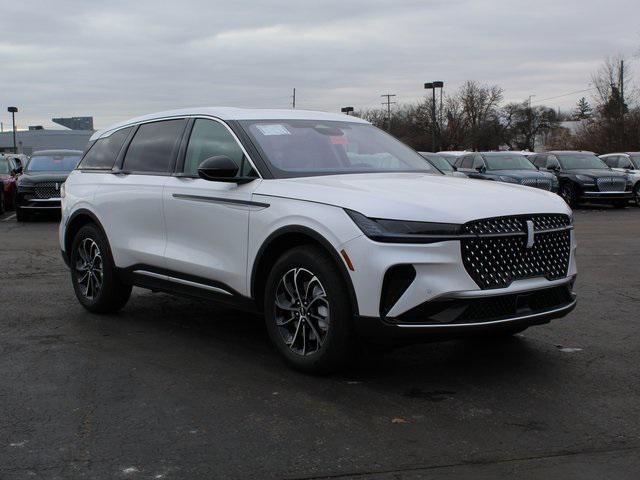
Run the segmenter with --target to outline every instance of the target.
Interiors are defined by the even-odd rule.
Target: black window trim
[[[180,150],[181,144],[184,137],[184,133],[189,123],[189,116],[175,116],[150,119],[133,125],[134,127],[122,148],[114,166],[110,173],[122,175],[137,175],[160,176],[172,176],[175,168],[177,156]],[[186,120],[182,131],[179,135],[180,139],[180,145],[177,151],[170,160],[169,166],[165,172],[156,172],[133,170],[127,170],[123,169],[124,160],[133,139],[142,125],[153,123],[159,123],[165,121],[173,121],[176,120]],[[124,128],[132,125],[122,126]]]
[[[104,135],[89,143],[89,145],[82,156],[76,168],[78,171],[86,173],[109,173],[113,171],[119,163],[118,162],[123,151],[128,145],[132,137],[132,135],[138,128],[134,125],[129,125],[109,131],[109,135]],[[108,138],[114,134],[125,129],[131,129],[120,148],[118,153],[115,158],[112,167],[97,168],[95,167],[80,167],[85,157],[94,146],[101,140],[105,138]]]
[[[249,154],[243,143],[238,137],[234,129],[223,120],[213,116],[203,115],[188,116],[189,120],[183,135],[178,153],[177,161],[175,163],[172,176],[183,178],[199,178],[198,175],[183,174],[184,162],[186,157],[186,153],[193,128],[197,119],[210,120],[218,123],[225,127],[242,151],[246,161],[251,165],[252,169],[257,175],[256,179],[263,178],[259,170]],[[242,176],[242,172],[238,171],[238,176]]]

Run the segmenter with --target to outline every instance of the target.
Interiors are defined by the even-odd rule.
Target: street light
[[[354,111],[354,107],[348,106],[347,107],[343,107],[341,108],[341,112],[347,114],[345,115],[349,115],[349,112],[353,112]]]
[[[433,82],[425,83],[424,86],[425,89],[432,89],[432,151],[436,152],[436,136],[435,132],[436,116],[436,101],[435,92],[436,88],[440,88],[441,101],[442,103],[442,90],[444,85],[444,81],[435,81]]]
[[[13,137],[13,153],[17,155],[16,135],[15,114],[16,113],[18,112],[18,108],[14,106],[10,107],[6,110],[12,114]]]

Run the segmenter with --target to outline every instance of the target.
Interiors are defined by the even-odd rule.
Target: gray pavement
[[[412,346],[365,359],[339,375],[316,378],[288,370],[270,348],[260,319],[204,303],[136,289],[124,311],[113,316],[92,316],[77,304],[59,252],[55,218],[18,225],[9,213],[0,218],[0,479],[89,479],[334,478],[416,479],[493,478],[640,479],[640,208],[632,207],[622,211],[605,208],[577,210],[575,219],[579,250],[578,308],[567,317],[526,331],[514,339],[496,343],[471,340]]]

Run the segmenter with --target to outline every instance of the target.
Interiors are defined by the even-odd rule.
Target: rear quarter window
[[[117,131],[106,137],[98,139],[90,148],[79,165],[78,169],[105,169],[109,170],[113,168],[116,159],[124,143],[130,132],[132,127],[128,127]]]

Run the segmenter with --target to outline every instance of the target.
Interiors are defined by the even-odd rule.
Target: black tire
[[[633,190],[634,199],[636,206],[640,207],[640,181],[638,182],[637,182]]]
[[[275,263],[268,276],[265,287],[264,308],[266,327],[272,342],[280,354],[291,367],[307,373],[326,374],[345,366],[354,353],[352,316],[353,311],[347,291],[347,287],[338,267],[328,253],[316,246],[307,245],[294,248],[283,254]],[[297,282],[299,295],[294,287],[293,280]],[[300,304],[296,307],[297,300]]]
[[[16,220],[19,222],[24,222],[28,220],[28,215],[19,207],[17,205],[15,209],[16,213]]]
[[[0,192],[0,215],[4,213],[5,211],[5,201],[4,194],[1,189]]]
[[[578,194],[577,190],[573,184],[569,182],[566,182],[561,185],[559,193],[560,195],[571,208],[576,208],[578,201]]]
[[[626,208],[628,205],[628,201],[626,200],[620,200],[613,203],[614,208],[619,209]]]
[[[80,229],[73,239],[70,257],[71,278],[76,296],[81,304],[89,311],[95,313],[113,313],[124,307],[131,295],[132,287],[121,282],[117,275],[107,240],[100,230],[94,224],[87,224]]]

